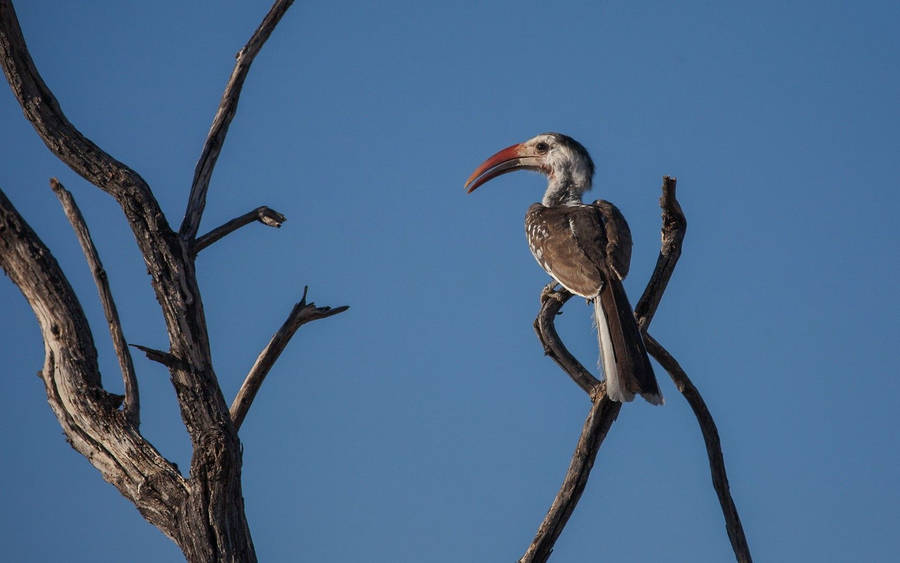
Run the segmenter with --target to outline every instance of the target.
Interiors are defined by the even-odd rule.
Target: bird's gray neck
[[[542,200],[542,204],[547,207],[578,204],[582,202],[582,194],[586,189],[579,186],[569,177],[551,177],[546,191]]]

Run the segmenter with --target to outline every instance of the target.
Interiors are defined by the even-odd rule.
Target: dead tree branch
[[[563,288],[556,290],[552,287],[556,284],[551,284],[541,293],[541,308],[534,322],[533,326],[543,347],[545,355],[551,357],[588,395],[593,397],[602,384],[600,380],[594,377],[566,348],[557,334],[554,322],[562,307],[573,295],[573,294]]]
[[[712,480],[726,523],[726,529],[738,563],[751,563],[752,559],[737,509],[730,492],[720,440],[715,422],[702,397],[683,369],[670,353],[650,335],[646,333],[645,341],[648,351],[667,371],[678,389],[688,402],[696,417],[704,439],[709,460]]]
[[[125,394],[123,411],[127,420],[136,427],[140,427],[139,391],[131,355],[125,339],[115,303],[112,296],[107,275],[83,217],[71,194],[56,178],[51,178],[50,183],[52,189],[60,201],[65,214],[72,226],[92,273],[106,318],[114,348],[118,359],[123,378]]]
[[[172,231],[148,185],[136,172],[110,156],[81,134],[66,118],[52,93],[40,77],[29,54],[10,0],[0,0],[0,56],[6,76],[27,117],[50,150],[86,179],[112,195],[121,206],[145,261],[169,334],[171,353],[185,363],[183,367],[170,366],[170,372],[183,419],[194,448],[187,496],[182,499],[183,505],[170,509],[181,516],[168,523],[170,533],[189,560],[218,561],[235,557],[250,561],[256,560],[244,511],[240,483],[241,463],[240,445],[212,367],[206,323],[193,263],[177,235]],[[131,463],[126,456],[119,463]]]
[[[230,123],[235,114],[240,92],[252,61],[292,1],[277,0],[239,56],[221,102],[195,173],[181,236],[171,228],[148,184],[139,174],[91,142],[66,118],[53,94],[39,74],[28,51],[11,0],[0,0],[0,65],[23,111],[49,150],[81,176],[114,197],[122,209],[144,259],[169,335],[168,352],[137,346],[151,358],[168,366],[183,421],[194,448],[188,480],[137,432],[137,384],[126,375],[126,413],[116,412],[120,399],[102,389],[92,337],[78,300],[52,256],[6,198],[0,196],[0,264],[27,298],[38,318],[48,353],[42,375],[50,403],[69,441],[155,525],[178,544],[190,562],[251,561],[257,560],[244,510],[241,480],[242,448],[212,365],[206,320],[195,271],[196,233],[201,217],[211,174]],[[241,226],[239,217],[200,239],[200,249]],[[94,250],[89,257],[102,295],[109,290]],[[271,224],[282,222],[282,215],[261,207],[253,218]],[[341,311],[315,307],[300,317],[304,323]],[[55,188],[68,213],[76,210],[69,194],[57,184]],[[121,334],[113,337],[121,360],[127,353]],[[83,244],[90,241],[86,229],[78,234]],[[77,231],[84,221],[70,214]]]
[[[211,177],[231,122],[235,115],[244,82],[254,59],[284,14],[291,5],[294,0],[277,0],[247,43],[237,54],[235,67],[227,84],[197,164],[186,211],[179,233],[185,240],[191,240],[196,236],[205,206],[207,193]]]
[[[562,486],[524,556],[520,559],[521,563],[546,562],[555,543],[580,498],[600,446],[621,407],[620,403],[610,401],[605,395],[605,387],[571,355],[560,340],[554,328],[554,320],[562,306],[572,295],[565,289],[553,290],[548,287],[542,293],[540,311],[534,325],[545,352],[591,397],[593,403]],[[661,248],[655,269],[635,309],[635,315],[641,329],[646,337],[648,350],[668,371],[693,408],[706,440],[714,482],[726,520],[729,536],[739,562],[750,562],[750,555],[734,504],[729,494],[722,455],[715,426],[698,392],[675,361],[646,331],[656,311],[679,258],[686,229],[686,219],[676,198],[676,178],[665,176],[663,182],[660,204],[662,211]]]
[[[266,206],[261,206],[247,213],[229,221],[206,234],[197,238],[192,248],[194,254],[196,254],[234,231],[255,221],[271,227],[280,228],[282,224],[286,221],[286,217],[280,213]]]
[[[660,201],[660,205],[662,212],[661,247],[656,266],[639,301],[634,310],[639,327],[646,331],[658,307],[681,253],[683,240],[686,234],[687,222],[676,196],[677,179],[669,176],[664,176]]]
[[[605,395],[605,385],[598,391],[584,425],[562,485],[539,528],[536,535],[528,549],[519,561],[523,563],[545,562],[549,559],[556,541],[563,530],[578,502],[586,485],[598,451],[612,424],[618,416],[622,404],[608,399]]]
[[[748,543],[745,536],[736,507],[730,493],[718,432],[713,418],[699,392],[674,357],[646,331],[659,304],[662,294],[680,256],[682,244],[686,230],[686,219],[676,197],[676,180],[667,176],[664,180],[660,202],[663,222],[661,248],[656,267],[644,293],[635,310],[635,315],[643,333],[648,351],[667,371],[678,389],[690,405],[696,417],[704,439],[708,455],[713,485],[718,497],[726,524],[726,528],[737,562],[748,563],[752,561]]]
[[[0,266],[22,292],[37,317],[45,345],[46,354],[43,368],[39,374],[44,383],[49,403],[73,448],[84,456],[101,472],[102,476],[134,504],[145,518],[174,540],[178,535],[179,510],[189,496],[189,485],[174,466],[159,454],[117,408],[118,401],[103,389],[92,335],[78,298],[50,251],[0,190]]]
[[[305,287],[302,298],[293,308],[288,317],[260,354],[242,384],[232,403],[230,411],[233,422],[236,429],[240,428],[252,403],[266,376],[296,331],[303,325],[314,320],[326,318],[348,310],[349,306],[329,307],[318,307],[313,303],[306,303],[308,287]]]

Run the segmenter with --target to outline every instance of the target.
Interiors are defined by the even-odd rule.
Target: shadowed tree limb
[[[301,326],[312,321],[329,317],[348,310],[349,306],[329,307],[318,307],[313,303],[306,303],[308,287],[305,287],[302,298],[293,308],[288,317],[260,354],[243,382],[230,407],[230,412],[235,428],[239,429],[250,407],[266,376],[296,331]]]
[[[229,221],[206,234],[197,238],[192,247],[193,254],[197,254],[201,251],[234,231],[255,221],[271,227],[280,228],[282,224],[286,221],[286,217],[280,213],[266,206],[261,206],[247,213]]]
[[[81,212],[72,196],[56,178],[51,178],[50,183],[52,189],[60,201],[65,214],[72,226],[92,273],[108,325],[115,352],[118,359],[123,378],[125,394],[123,411],[127,420],[136,427],[140,427],[140,410],[139,391],[131,355],[125,339],[115,303],[110,290],[108,278]]]
[[[182,238],[190,241],[196,236],[202,217],[206,202],[206,197],[211,177],[232,120],[235,116],[242,88],[252,62],[284,14],[291,5],[294,0],[276,0],[264,19],[244,47],[237,53],[235,65],[222,97],[196,167],[185,215],[179,233]]]
[[[555,331],[554,320],[563,304],[573,295],[564,289],[553,290],[551,285],[542,292],[540,311],[534,325],[545,352],[591,397],[592,407],[584,426],[562,486],[541,524],[535,537],[520,562],[527,563],[547,561],[557,540],[581,496],[600,446],[621,407],[621,403],[610,401],[605,394],[605,384],[601,383],[568,352]],[[726,520],[728,531],[737,559],[742,563],[750,561],[750,555],[736,509],[728,491],[720,445],[715,427],[699,393],[675,361],[646,331],[656,311],[679,258],[686,229],[686,220],[676,197],[676,178],[664,176],[660,204],[662,211],[661,248],[655,269],[635,309],[635,315],[639,326],[646,338],[648,350],[670,373],[677,386],[694,409],[706,440],[714,482]]]

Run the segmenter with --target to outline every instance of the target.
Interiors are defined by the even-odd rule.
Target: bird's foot
[[[547,299],[552,298],[562,302],[562,297],[560,291],[557,290],[558,283],[556,281],[552,281],[543,288],[541,292],[540,298],[540,302],[543,303]]]

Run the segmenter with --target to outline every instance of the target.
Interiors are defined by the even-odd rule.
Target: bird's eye
[[[539,142],[536,146],[536,148],[537,152],[542,154],[547,153],[549,149],[549,145],[545,142]]]

